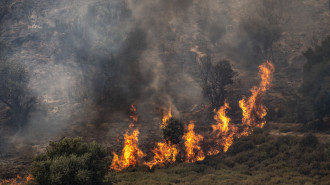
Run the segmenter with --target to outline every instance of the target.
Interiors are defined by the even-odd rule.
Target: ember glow
[[[130,111],[132,112],[130,116],[130,117],[136,124],[138,121],[138,117],[136,107],[133,105],[131,105]]]
[[[17,177],[15,179],[7,180],[0,181],[0,185],[22,185],[27,183],[33,180],[33,178],[31,174],[30,174],[25,178],[23,178],[19,175],[17,175]]]
[[[258,127],[262,128],[266,122],[264,118],[267,114],[267,112],[266,108],[262,103],[261,101],[264,94],[271,84],[272,78],[273,72],[274,74],[275,69],[273,65],[270,61],[266,61],[266,62],[260,65],[259,68],[259,74],[262,80],[261,81],[259,87],[255,86],[250,90],[252,94],[247,100],[244,96],[239,102],[239,105],[242,110],[243,117],[242,120],[242,124],[244,128],[243,132],[240,134],[246,136],[252,131],[254,127]]]
[[[193,120],[192,122],[191,120],[188,126],[188,132],[185,133],[183,137],[185,146],[186,158],[186,162],[192,163],[193,162],[204,160],[205,156],[203,151],[200,146],[200,142],[203,140],[203,136],[195,133],[194,131],[194,127],[195,127]]]
[[[154,149],[152,151],[154,155],[153,160],[149,162],[145,162],[144,164],[148,166],[151,169],[153,166],[158,165],[162,165],[166,164],[173,163],[176,161],[176,157],[179,151],[178,150],[177,146],[170,143],[164,142],[159,142],[158,144],[157,142],[157,147]]]
[[[169,114],[163,113],[163,115],[161,127],[163,130],[168,124],[168,122],[170,118],[172,118],[171,108],[169,108],[168,113]]]

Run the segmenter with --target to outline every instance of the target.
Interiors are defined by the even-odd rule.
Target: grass
[[[280,136],[276,137],[268,134],[268,131],[262,130],[257,130],[250,136],[243,138],[237,139],[231,147],[228,152],[215,156],[209,156],[204,161],[193,163],[178,163],[163,167],[158,167],[153,170],[148,170],[147,168],[139,167],[114,174],[113,183],[119,185],[155,185],[153,184],[166,185],[174,184],[183,185],[195,185],[244,184],[248,185],[263,184],[301,184],[305,185],[312,184],[330,184],[330,175],[329,149],[327,144],[319,142],[315,136],[309,134],[301,138],[293,136]]]

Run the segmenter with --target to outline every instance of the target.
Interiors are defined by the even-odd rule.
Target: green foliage
[[[182,137],[184,133],[184,127],[183,123],[176,119],[172,118],[170,118],[167,125],[166,126],[163,130],[163,136],[166,141],[171,143],[174,144],[179,144],[182,139]]]
[[[319,129],[323,129],[330,126],[329,120],[327,121],[322,118],[330,117],[330,36],[324,40],[320,46],[315,46],[315,48],[310,48],[302,54],[307,58],[307,62],[304,66],[303,73],[303,83],[301,87],[301,92],[303,93],[305,105],[311,107],[311,112],[304,112],[304,114],[311,115],[309,119],[306,117],[305,121],[313,121],[310,119],[316,120],[312,125]]]
[[[328,176],[330,169],[329,157],[326,148],[314,135],[307,135],[302,137],[286,135],[287,136],[272,136],[267,130],[261,129],[256,129],[250,136],[238,138],[227,152],[214,156],[207,156],[204,161],[193,163],[176,163],[167,168],[155,169],[152,173],[140,170],[124,173],[118,173],[116,176],[117,179],[116,184],[135,184],[139,185],[152,184],[211,184],[330,184]]]
[[[30,172],[33,176],[38,184],[47,185],[99,185],[103,183],[103,180],[106,173],[108,165],[106,159],[106,153],[104,148],[94,142],[92,143],[84,143],[81,138],[66,138],[58,142],[51,142],[47,148],[45,153],[36,157],[30,169]]]

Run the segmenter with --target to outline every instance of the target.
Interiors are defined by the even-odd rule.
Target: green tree
[[[106,150],[94,142],[92,143],[84,143],[81,138],[66,138],[58,142],[51,142],[47,148],[45,153],[36,157],[30,169],[30,172],[33,176],[38,184],[43,185],[95,185],[106,184],[103,181],[109,165],[106,160]]]

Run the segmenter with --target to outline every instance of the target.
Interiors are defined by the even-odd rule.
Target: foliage
[[[232,69],[230,62],[226,60],[222,60],[217,63],[217,64],[213,66],[210,62],[206,62],[204,65],[202,72],[203,86],[203,90],[204,94],[210,101],[212,105],[212,110],[220,108],[221,105],[223,105],[226,95],[227,91],[226,93],[225,87],[233,83],[233,78],[236,74]]]
[[[240,23],[240,27],[242,31],[244,39],[242,39],[242,44],[244,55],[249,59],[255,61],[262,61],[266,59],[274,61],[273,50],[273,44],[280,39],[282,30],[281,26],[281,22],[283,22],[283,5],[284,1],[272,0],[265,0],[261,1],[254,14],[253,14],[245,19]]]
[[[164,138],[167,142],[169,142],[173,144],[179,144],[182,139],[182,137],[184,133],[184,126],[182,122],[176,119],[172,118],[170,118],[167,125],[166,126],[163,130],[163,134]]]
[[[156,169],[151,173],[144,170],[138,170],[130,172],[117,174],[116,176],[118,185],[125,184],[135,184],[139,185],[158,184],[191,184],[195,185],[204,184],[290,184],[330,184],[328,176],[330,169],[329,156],[325,147],[314,135],[307,135],[303,137],[295,136],[273,136],[269,134],[269,130],[257,129],[250,136],[238,138],[227,152],[216,156],[208,156],[204,161],[193,163],[179,163],[173,164],[169,167]],[[244,145],[253,145],[255,147],[244,147]],[[310,144],[305,145],[305,141]]]
[[[30,169],[30,172],[33,176],[38,184],[47,185],[99,185],[103,183],[103,180],[106,173],[108,165],[105,158],[107,156],[104,148],[94,142],[92,143],[84,143],[81,138],[65,138],[58,142],[51,142],[47,148],[45,153],[36,157]]]
[[[28,91],[27,87],[29,80],[29,76],[28,72],[24,66],[18,63],[8,60],[4,57],[0,57],[0,102],[4,104],[10,108],[12,115],[12,120],[15,125],[21,125],[27,122],[29,114],[33,107],[35,103],[35,99]]]
[[[315,48],[310,48],[302,54],[307,58],[307,62],[304,66],[303,73],[303,82],[301,87],[301,91],[303,94],[303,98],[304,106],[308,106],[311,107],[311,112],[307,112],[306,121],[315,121],[309,126],[313,126],[318,129],[323,129],[330,126],[328,121],[324,120],[325,117],[330,117],[330,36],[324,40],[320,46],[315,46]],[[307,115],[311,115],[309,119],[308,119]],[[306,115],[306,112],[301,113]]]

